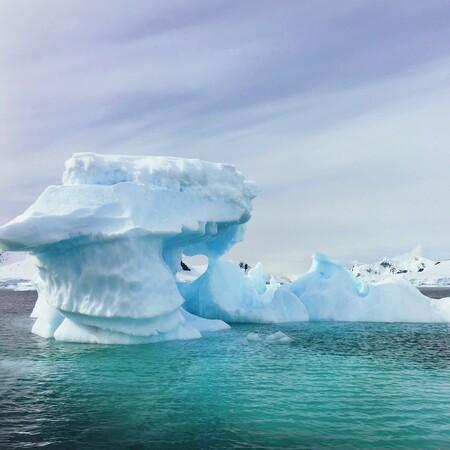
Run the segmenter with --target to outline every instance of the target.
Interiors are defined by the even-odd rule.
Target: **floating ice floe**
[[[260,335],[258,333],[252,332],[250,333],[248,333],[246,337],[248,341],[260,341],[261,339]]]
[[[273,343],[288,343],[293,342],[293,339],[288,336],[282,332],[278,331],[266,337],[266,342]]]
[[[288,336],[284,333],[280,331],[278,331],[274,333],[267,336],[264,340],[265,342],[270,343],[288,343],[293,342],[293,339]],[[257,333],[253,332],[247,334],[247,340],[252,342],[263,341],[262,337]]]

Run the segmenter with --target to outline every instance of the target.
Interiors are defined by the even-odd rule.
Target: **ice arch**
[[[62,185],[48,187],[32,206],[20,216],[0,228],[0,246],[6,250],[27,251],[37,256],[40,277],[37,285],[39,296],[33,315],[37,318],[32,330],[35,334],[66,341],[112,343],[134,343],[199,337],[201,331],[228,328],[223,321],[202,319],[186,312],[181,306],[184,301],[176,286],[175,274],[179,269],[182,254],[190,255],[201,254],[217,258],[243,237],[243,225],[250,219],[251,203],[256,194],[255,184],[247,181],[233,166],[179,158],[127,156],[103,156],[91,153],[77,153],[67,161]]]

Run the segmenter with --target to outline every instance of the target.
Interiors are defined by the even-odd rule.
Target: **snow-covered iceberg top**
[[[86,235],[95,240],[127,235],[142,236],[150,234],[170,236],[183,235],[183,241],[189,236],[195,236],[193,241],[197,243],[199,235],[221,235],[230,222],[237,224],[246,222],[250,218],[251,202],[256,194],[256,184],[246,181],[234,166],[179,158],[127,156],[107,156],[90,153],[77,153],[67,161],[62,185],[48,187],[33,205],[23,214],[2,228],[0,238],[1,246],[7,250],[26,250]]]
[[[131,183],[151,186],[155,189],[159,189],[185,193],[234,203],[248,209],[251,209],[251,200],[255,197],[257,189],[255,183],[245,180],[243,175],[239,173],[233,165],[221,163],[214,163],[191,159],[169,157],[147,156],[130,156],[100,155],[92,153],[76,153],[65,163],[66,169],[63,175],[63,185],[69,186],[90,185],[115,185],[121,183]]]
[[[243,226],[250,218],[251,202],[256,194],[255,184],[247,181],[233,166],[179,158],[116,156],[105,156],[80,152],[67,161],[62,185],[48,187],[32,206],[20,216],[0,228],[0,247],[6,250],[31,252],[36,257],[40,278],[37,284],[39,298],[33,314],[38,318],[32,331],[42,336],[70,341],[127,343],[198,337],[200,329],[223,328],[228,326],[221,321],[207,322],[186,313],[181,307],[184,301],[177,288],[175,275],[180,269],[182,254],[201,254],[218,257],[243,237]]]

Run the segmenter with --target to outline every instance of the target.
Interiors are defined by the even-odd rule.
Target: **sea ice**
[[[265,342],[270,343],[288,343],[293,342],[293,339],[288,336],[282,332],[281,331],[277,331],[277,332],[271,334],[267,336],[264,340]],[[247,340],[253,342],[262,341],[262,340],[261,336],[257,333],[253,332],[247,334]]]
[[[243,236],[243,224],[249,220],[252,200],[256,194],[255,185],[245,179],[233,166],[178,158],[115,156],[102,156],[90,153],[79,153],[67,161],[62,185],[48,187],[32,206],[20,216],[0,228],[0,247],[12,251],[28,251],[36,257],[40,279],[37,283],[39,298],[32,315],[37,318],[32,331],[40,336],[75,342],[124,343],[151,342],[172,339],[187,339],[200,337],[200,330],[214,330],[228,328],[221,320],[207,321],[184,312],[182,305],[184,301],[177,288],[175,275],[179,270],[182,253],[189,255],[202,254],[218,258]]]
[[[293,339],[288,336],[284,333],[280,331],[278,331],[266,337],[266,342],[273,343],[288,343],[293,342]]]
[[[248,341],[260,341],[261,339],[260,335],[259,334],[254,332],[249,332],[251,333],[248,333],[246,338],[247,338]]]

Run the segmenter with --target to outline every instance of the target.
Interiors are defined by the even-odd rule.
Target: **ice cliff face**
[[[199,253],[215,257],[224,253],[243,236],[243,224],[249,220],[252,200],[256,194],[256,188],[231,166],[176,158],[107,156],[81,152],[67,161],[62,185],[48,187],[32,206],[19,217],[0,228],[0,245],[4,250],[27,251],[36,256],[40,277],[38,284],[39,298],[33,313],[37,318],[32,331],[39,335],[69,341],[113,343],[129,343],[200,337],[201,330],[228,327],[221,321],[211,323],[191,316],[182,310],[183,299],[177,288],[174,274],[179,270],[182,253],[193,255]]]

